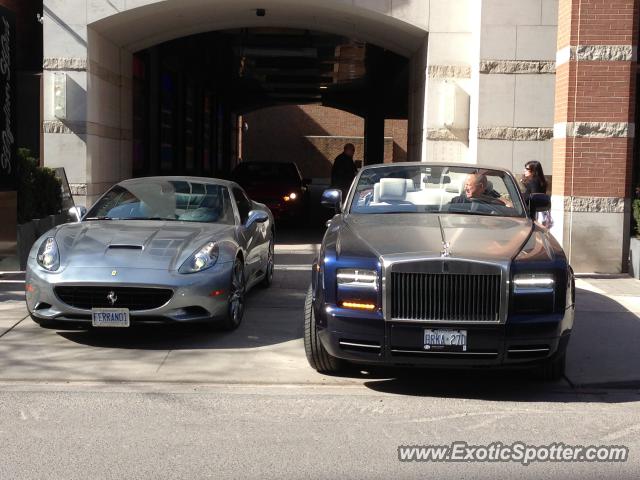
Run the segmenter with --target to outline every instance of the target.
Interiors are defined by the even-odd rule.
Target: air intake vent
[[[142,250],[145,248],[141,245],[137,245],[119,244],[113,244],[108,246],[109,249],[128,250]]]
[[[127,308],[133,311],[140,310],[148,310],[158,308],[167,303],[171,298],[173,294],[172,290],[156,288],[106,286],[56,286],[55,292],[59,299],[68,305],[81,309],[89,310],[93,308]],[[111,301],[115,296],[115,301]]]

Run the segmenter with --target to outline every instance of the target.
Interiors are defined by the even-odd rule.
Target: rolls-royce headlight
[[[376,270],[352,269],[337,269],[337,280],[338,286],[351,287],[362,287],[377,290],[378,286],[378,276]]]
[[[555,280],[553,275],[549,274],[542,274],[529,273],[525,274],[514,274],[513,281],[514,286],[512,291],[516,294],[523,293],[553,293],[555,285]]]
[[[213,242],[210,242],[200,249],[192,254],[182,265],[179,269],[179,273],[186,274],[194,273],[202,271],[214,266],[218,259],[219,255],[219,249],[217,244]]]
[[[58,269],[60,265],[60,259],[58,247],[54,237],[48,237],[43,242],[39,248],[36,259],[38,264],[43,268],[49,271],[54,271]]]

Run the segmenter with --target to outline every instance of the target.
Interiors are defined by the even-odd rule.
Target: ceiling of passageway
[[[138,50],[173,39],[207,31],[257,27],[283,27],[327,32],[374,44],[401,55],[409,56],[420,47],[426,35],[424,30],[379,12],[333,0],[166,0],[125,11],[105,18],[89,26],[115,43],[132,51]],[[256,15],[256,8],[265,8],[266,14],[263,18]]]
[[[209,64],[214,66],[210,73],[218,91],[232,110],[241,113],[275,105],[290,104],[320,104],[344,110],[364,117],[373,102],[377,103],[387,118],[406,118],[407,110],[409,63],[407,58],[374,45],[334,34],[301,29],[261,27],[226,30],[194,35],[166,42],[159,46],[163,66],[175,72],[198,70],[206,73]]]
[[[306,30],[256,28],[224,32],[233,37],[234,80],[242,86],[244,98],[254,103],[247,108],[284,103],[319,103],[336,106],[361,114],[367,100],[364,93],[375,74],[390,83],[400,75],[406,81],[408,63],[405,58],[371,45],[340,36]]]

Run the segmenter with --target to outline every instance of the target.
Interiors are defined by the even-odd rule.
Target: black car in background
[[[252,199],[268,206],[276,220],[290,220],[297,221],[302,220],[308,210],[309,198],[308,185],[311,181],[303,179],[296,164],[292,162],[253,162],[249,161],[240,163],[232,172],[232,179],[243,187]]]

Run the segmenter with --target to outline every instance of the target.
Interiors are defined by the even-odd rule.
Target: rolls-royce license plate
[[[92,311],[92,327],[129,327],[130,325],[129,309],[94,308]]]
[[[466,351],[467,347],[467,330],[440,329],[424,329],[424,349],[428,351],[430,350],[439,351]]]

